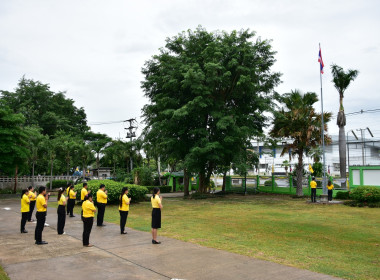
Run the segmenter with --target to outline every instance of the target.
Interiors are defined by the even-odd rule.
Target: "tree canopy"
[[[194,31],[183,32],[172,38],[167,38],[165,47],[160,49],[160,53],[147,61],[142,71],[145,77],[142,86],[146,96],[151,101],[142,109],[147,127],[144,132],[145,140],[156,147],[156,152],[162,157],[171,157],[184,161],[185,169],[199,174],[201,192],[208,186],[211,173],[220,165],[232,162],[234,157],[247,147],[250,139],[261,133],[266,120],[264,112],[270,110],[272,89],[280,83],[280,74],[272,72],[271,68],[275,62],[274,54],[269,41],[255,38],[255,33],[248,30],[225,32],[208,32],[201,26]]]

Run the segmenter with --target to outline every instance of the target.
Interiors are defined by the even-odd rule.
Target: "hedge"
[[[90,190],[93,195],[93,200],[96,201],[96,192],[98,191],[101,184],[104,184],[107,191],[108,199],[108,204],[117,204],[119,200],[120,193],[123,187],[128,187],[129,191],[128,196],[132,198],[131,203],[136,202],[144,200],[145,196],[148,192],[148,190],[146,187],[118,182],[111,180],[92,180],[87,182],[88,186],[88,190]],[[80,200],[80,192],[84,184],[77,184],[74,188],[77,193],[77,200]]]
[[[52,189],[57,189],[63,187],[61,188],[66,188],[67,186],[67,181],[65,180],[53,180],[52,183]],[[50,188],[50,183],[49,181],[46,185],[47,188]],[[71,182],[73,184],[74,182],[72,181],[68,181]]]
[[[162,186],[146,186],[146,189],[147,187],[149,193],[153,193],[153,189],[156,187],[159,187],[160,189],[160,193],[170,193],[172,191],[172,187],[171,186],[167,186],[166,185]]]
[[[336,194],[335,199],[349,199],[350,197],[349,192],[347,191],[338,191]]]
[[[365,186],[361,186],[354,189],[350,192],[350,198],[358,202],[369,203],[373,203],[380,202],[380,188],[378,187]]]

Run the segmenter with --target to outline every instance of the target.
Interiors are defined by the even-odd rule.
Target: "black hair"
[[[40,186],[39,189],[39,194],[40,194],[47,189],[46,188],[45,186]]]
[[[25,193],[28,192],[28,189],[23,189],[21,193],[21,199]]]
[[[68,188],[73,184],[70,182],[68,183],[67,184],[67,188]]]
[[[83,185],[83,187],[87,186],[87,182],[84,182]]]
[[[124,194],[128,189],[128,187],[123,187],[121,191],[121,193],[119,199],[119,206],[122,207],[122,198]]]
[[[312,177],[312,180],[315,180],[315,177]]]
[[[160,190],[160,188],[159,187],[155,187],[153,190],[153,198],[155,198],[155,196]]]
[[[100,189],[106,186],[103,184],[101,184],[99,188]]]
[[[70,185],[70,189],[73,189],[74,187],[74,185]]]
[[[32,186],[30,186],[29,185],[28,190],[30,190],[34,187]]]
[[[332,184],[331,180],[328,180],[328,185],[331,185]]]
[[[88,199],[93,197],[92,193],[87,194],[84,198],[84,201],[88,200]]]
[[[65,191],[63,190],[65,189],[61,188],[58,190],[58,194],[57,201],[59,201],[63,192]]]

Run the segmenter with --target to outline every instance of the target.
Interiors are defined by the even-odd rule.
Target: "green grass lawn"
[[[6,273],[0,265],[0,280],[10,280],[10,279],[7,275]]]
[[[380,279],[380,208],[354,208],[342,205],[317,205],[307,204],[304,199],[293,199],[288,196],[272,195],[238,196],[232,195],[222,198],[203,200],[184,200],[180,198],[163,199],[162,228],[159,232],[160,235],[261,259],[349,279]],[[127,226],[142,231],[150,231],[151,210],[150,201],[131,205]],[[105,221],[119,223],[119,214],[116,206],[106,206]],[[80,208],[76,207],[78,214]]]

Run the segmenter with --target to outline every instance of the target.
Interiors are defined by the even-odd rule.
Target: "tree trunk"
[[[226,170],[223,174],[223,179],[222,188],[222,192],[225,192],[226,184],[226,176],[227,172]]]
[[[15,194],[17,189],[17,185],[18,181],[17,183],[18,175],[18,167],[16,164],[15,173],[15,181],[13,193],[14,192]]]
[[[35,163],[33,160],[32,167],[32,186],[34,189],[35,185],[34,177],[35,167]]]
[[[100,163],[99,157],[99,153],[97,153],[96,163],[96,167],[99,171],[99,164],[100,166],[99,161]]]
[[[200,172],[199,175],[199,187],[198,191],[201,193],[205,192],[204,191],[205,185],[205,174],[202,172]]]
[[[301,196],[303,196],[302,179],[303,181],[303,151],[301,151],[298,155],[298,165],[296,170],[297,178],[296,195],[300,197]]]
[[[189,196],[189,175],[186,168],[184,170],[184,196],[186,196],[184,197]]]
[[[340,110],[337,117],[337,124],[339,128],[339,149],[340,169],[340,177],[342,178],[346,178],[346,138],[345,131],[346,119],[345,114],[343,110]],[[341,187],[346,187],[346,183],[345,183],[341,185],[343,186]],[[342,106],[342,100],[340,100],[341,102],[341,108]]]
[[[50,177],[50,185],[49,189],[51,190],[52,189],[52,185],[53,171],[53,164],[54,160],[52,158],[51,162]]]

